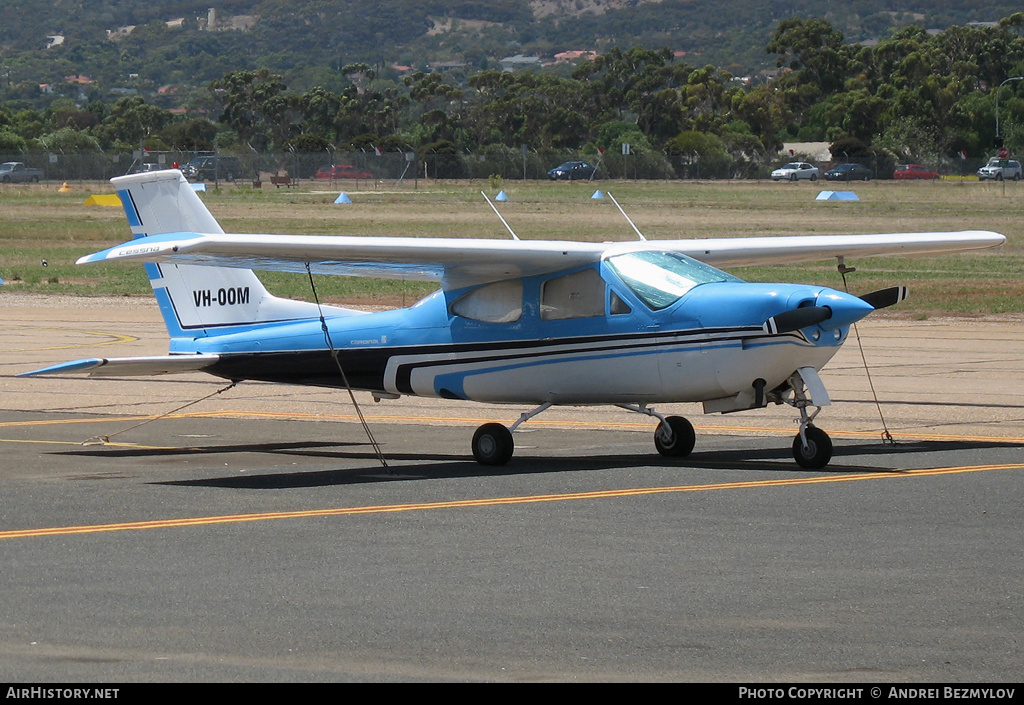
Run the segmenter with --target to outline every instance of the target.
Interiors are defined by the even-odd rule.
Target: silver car
[[[770,174],[773,181],[787,180],[794,181],[804,179],[812,181],[816,181],[819,177],[819,169],[810,163],[804,162],[791,162],[775,170]]]
[[[1022,167],[1019,161],[994,157],[984,166],[978,170],[977,175],[980,180],[992,179],[999,181],[1006,179],[1011,179],[1018,182],[1022,176]]]

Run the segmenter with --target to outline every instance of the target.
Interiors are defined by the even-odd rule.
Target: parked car
[[[233,181],[242,173],[238,158],[230,156],[216,155],[195,157],[182,167],[181,171],[188,179],[203,180],[213,180],[222,179],[226,181]]]
[[[1006,179],[1011,179],[1018,182],[1022,176],[1022,168],[1019,161],[1008,159],[1002,159],[998,157],[992,157],[988,163],[977,171],[977,175],[980,180],[993,179],[999,181]]]
[[[825,179],[833,181],[869,181],[873,175],[872,171],[868,168],[862,165],[855,163],[844,163],[837,166],[825,173]]]
[[[773,181],[787,180],[794,181],[804,179],[812,181],[816,181],[819,177],[819,169],[810,163],[804,162],[791,162],[775,170],[770,174]]]
[[[353,165],[343,164],[337,164],[335,165],[327,165],[319,168],[315,176],[316,179],[332,180],[349,179],[372,179],[373,175],[370,172],[357,170]]]
[[[43,170],[26,167],[22,162],[7,162],[0,165],[0,182],[5,183],[12,183],[23,182],[38,183],[43,177]]]
[[[147,173],[164,170],[171,168],[164,164],[154,163],[141,163],[133,171],[133,173]]]
[[[592,178],[596,171],[595,167],[586,162],[580,161],[568,161],[552,169],[547,172],[549,179],[554,180],[588,180]]]
[[[905,164],[897,167],[893,174],[893,179],[904,180],[920,179],[927,180],[936,180],[940,178],[940,174],[921,165],[915,164]]]

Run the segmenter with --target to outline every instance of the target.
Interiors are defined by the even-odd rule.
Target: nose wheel
[[[822,430],[808,423],[794,439],[793,446],[793,452],[794,458],[799,466],[805,469],[812,470],[820,469],[826,466],[832,457],[832,443],[828,435]]]
[[[823,384],[813,368],[805,367],[797,370],[791,375],[785,387],[770,394],[768,399],[777,403],[783,403],[798,409],[800,413],[800,423],[799,432],[793,442],[793,457],[802,469],[817,470],[826,466],[832,458],[833,448],[831,440],[825,432],[813,425],[813,421],[823,406],[831,403]],[[813,411],[808,410],[813,407]]]

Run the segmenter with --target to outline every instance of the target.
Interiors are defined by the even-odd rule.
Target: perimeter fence
[[[748,159],[742,155],[703,161],[698,155],[669,155],[658,152],[601,154],[560,151],[541,151],[495,147],[473,153],[359,152],[220,152],[213,163],[223,165],[214,170],[206,168],[190,176],[196,180],[233,182],[268,188],[276,180],[278,185],[317,182],[379,181],[414,182],[420,179],[461,179],[546,180],[550,169],[569,161],[583,161],[595,167],[593,180],[769,179],[772,170],[794,158]],[[42,170],[42,181],[104,181],[116,176],[160,168],[185,167],[199,158],[213,156],[210,152],[167,151],[126,153],[92,152],[68,153],[36,152],[0,154],[0,162],[22,162],[28,167]],[[987,161],[982,159],[960,159],[929,167],[945,176],[972,176]],[[891,179],[895,165],[891,160],[851,159],[868,167],[876,179]],[[839,162],[820,162],[804,159],[817,165],[822,174]]]

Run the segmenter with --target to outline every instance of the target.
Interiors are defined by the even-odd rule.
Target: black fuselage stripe
[[[507,360],[522,362],[531,358],[542,360],[546,358],[633,351],[692,347],[701,344],[720,344],[732,341],[770,338],[758,328],[719,329],[718,334],[709,338],[707,330],[701,332],[698,340],[679,340],[694,337],[685,332],[623,336],[605,336],[545,341],[520,341],[515,345],[504,343],[438,345],[338,350],[338,358],[353,388],[374,391],[385,391],[385,377],[389,363],[395,358],[423,357],[429,355],[429,359],[400,362],[396,375],[396,388],[400,393],[414,394],[410,379],[416,369],[450,365],[469,365]],[[286,352],[228,353],[205,371],[233,380],[256,380],[335,387],[344,387],[336,362],[327,349]],[[531,346],[533,351],[496,353]],[[600,345],[594,343],[620,341],[619,345]]]
[[[553,357],[587,355],[614,352],[629,353],[660,348],[690,347],[696,344],[719,343],[736,339],[737,335],[717,336],[714,340],[693,340],[689,341],[671,340],[649,340],[642,342],[632,342],[624,340],[621,344],[613,345],[576,346],[571,348],[554,350],[539,350],[516,353],[461,357],[456,359],[437,359],[412,361],[400,364],[396,372],[395,386],[400,393],[410,394],[414,393],[411,381],[412,375],[416,370],[453,365],[470,365],[483,363],[504,361],[511,362],[532,359],[540,360]],[[750,339],[750,335],[742,335],[738,337]]]

